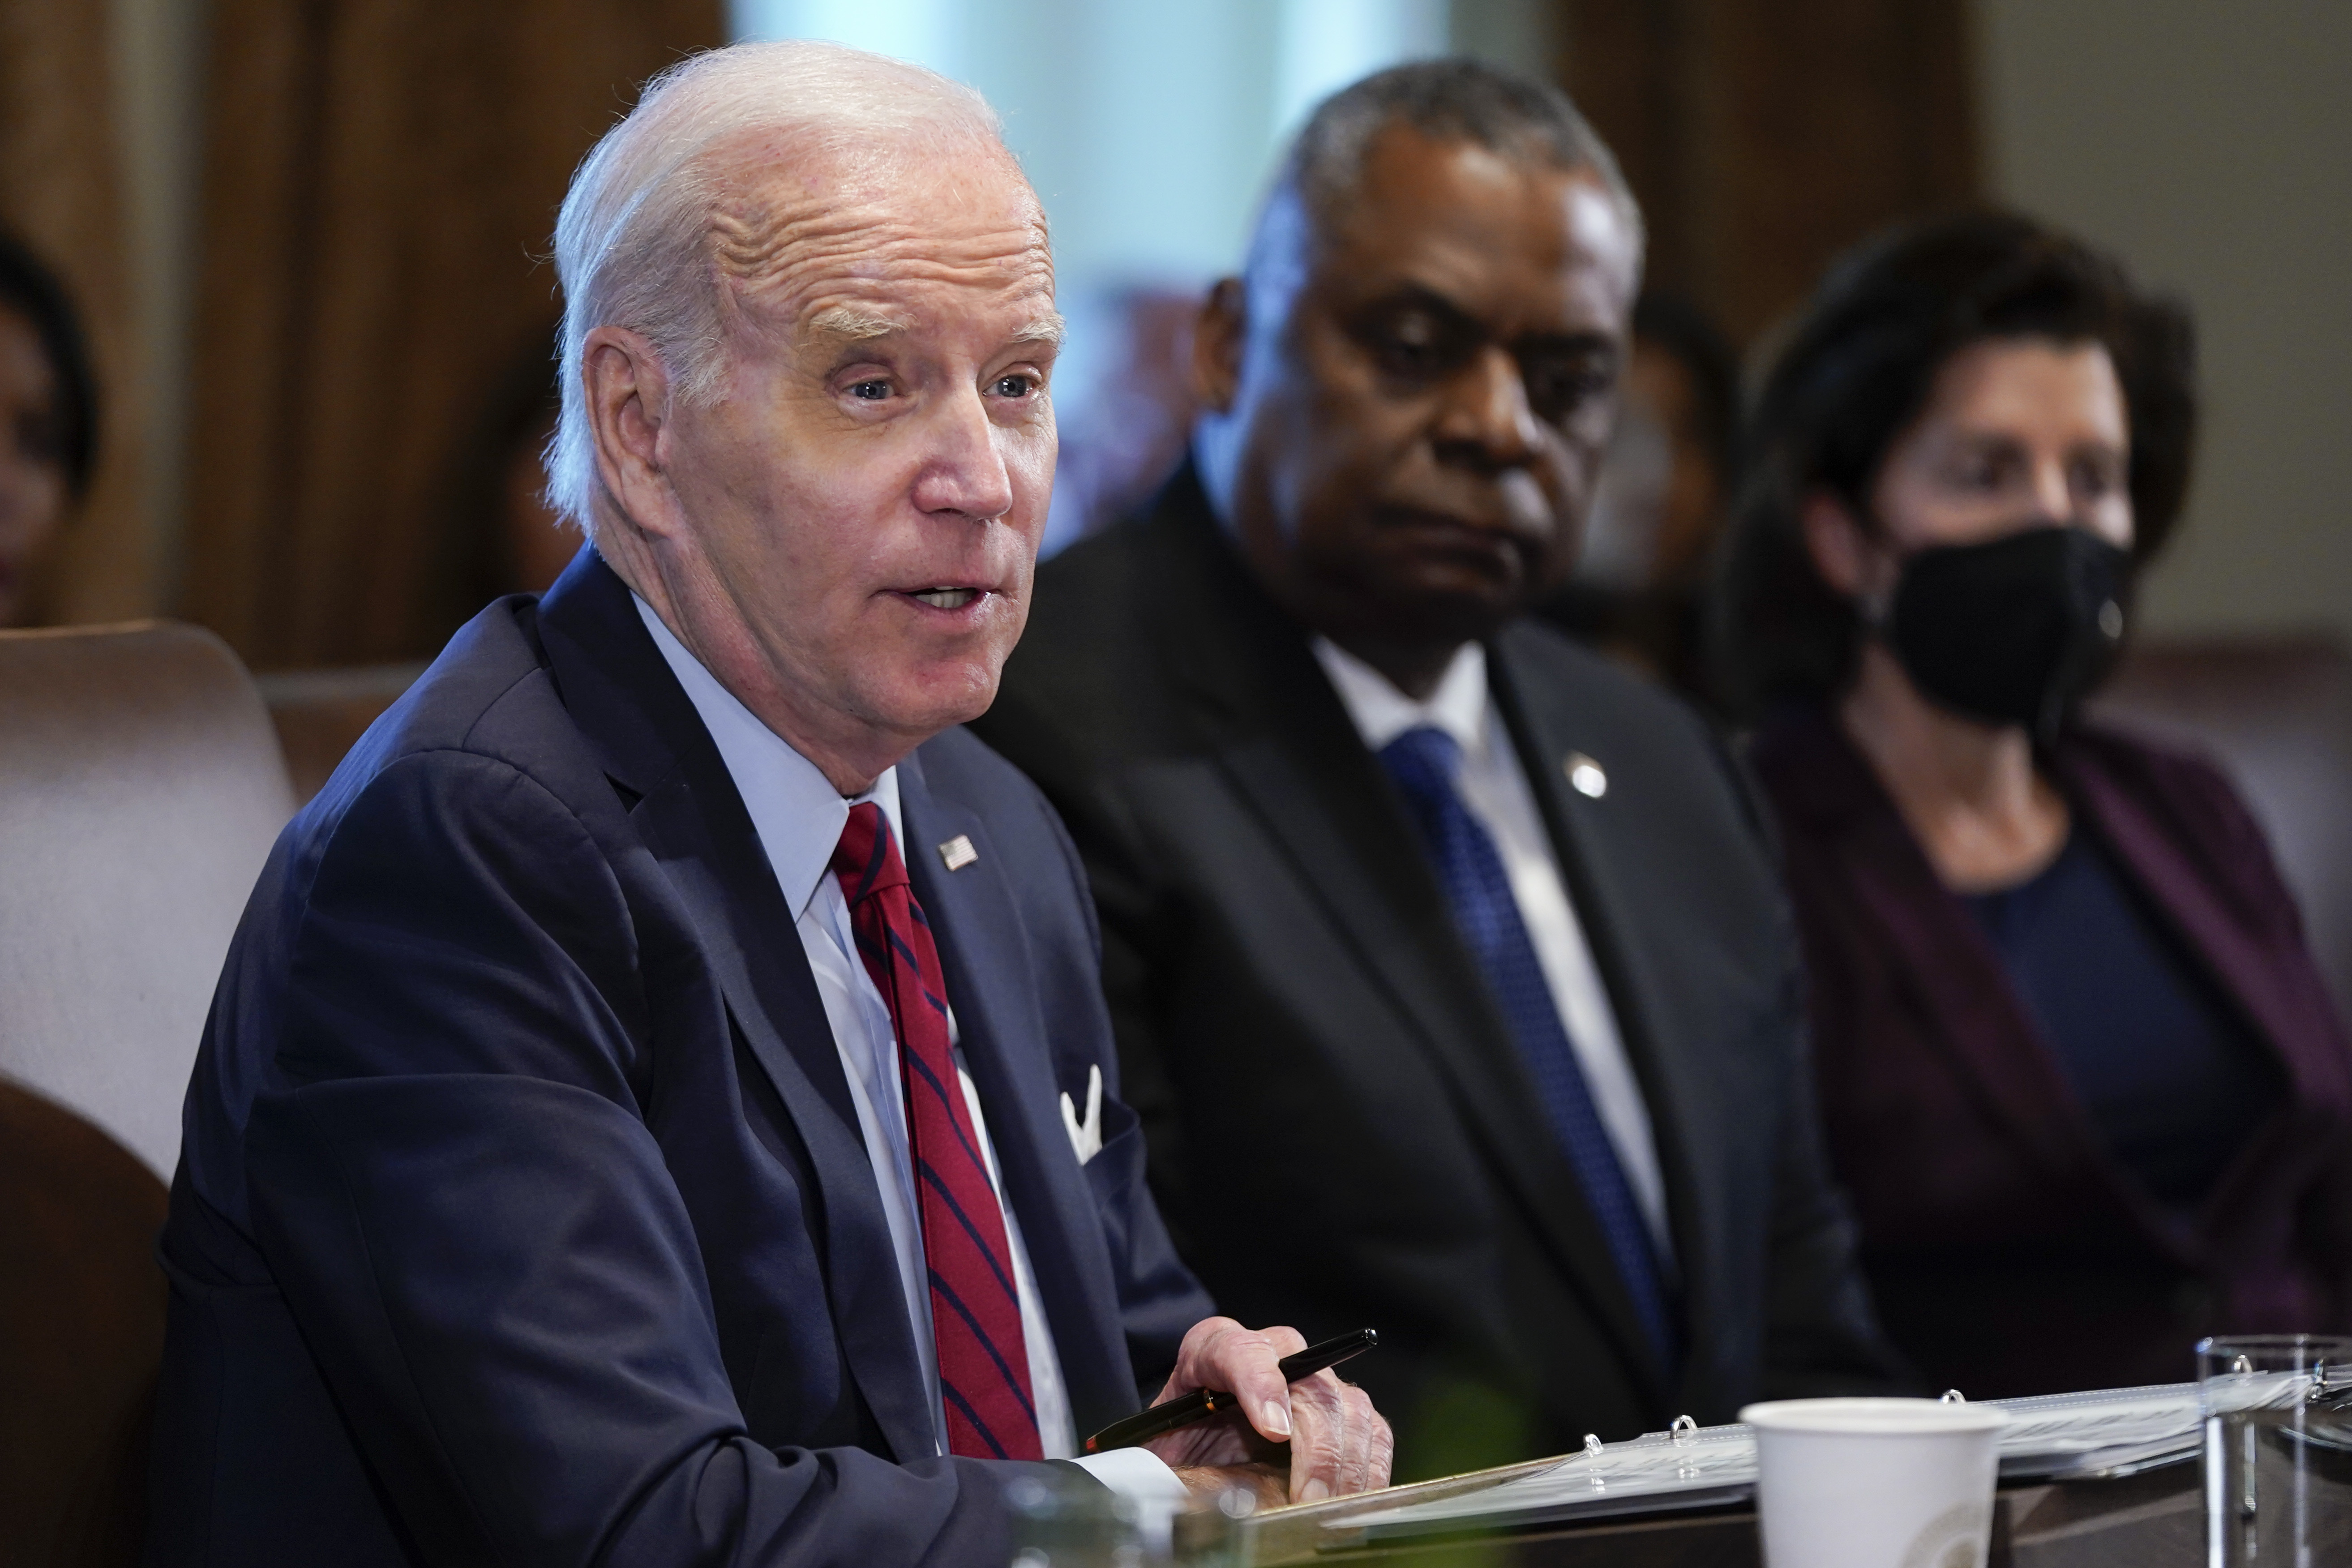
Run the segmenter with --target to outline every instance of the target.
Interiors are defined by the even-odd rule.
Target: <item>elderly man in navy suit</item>
[[[545,600],[504,599],[472,622],[280,839],[232,951],[194,1076],[163,1252],[173,1296],[155,1454],[151,1563],[1001,1563],[1008,1547],[1004,1483],[1138,1405],[1139,1388],[1234,1390],[1246,1414],[1080,1463],[1108,1488],[1168,1498],[1238,1482],[1300,1500],[1385,1483],[1388,1432],[1363,1395],[1329,1374],[1286,1386],[1275,1363],[1303,1342],[1221,1319],[1173,1252],[1143,1181],[1139,1131],[1118,1090],[1085,877],[1056,817],[1022,777],[956,727],[985,708],[1023,623],[1055,452],[1048,385],[1060,332],[1042,212],[977,96],[915,68],[825,46],[770,44],[701,56],[671,72],[582,165],[558,224],[565,396],[551,489],[592,539]]]

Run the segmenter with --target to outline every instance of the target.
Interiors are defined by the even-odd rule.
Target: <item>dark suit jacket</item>
[[[2189,1348],[2204,1332],[2352,1329],[2352,1057],[2260,831],[2221,776],[2207,764],[2107,732],[2074,731],[2049,759],[2053,778],[2146,897],[2277,1056],[2291,1084],[2286,1100],[2194,1216],[2162,1212],[2112,1159],[1973,916],[1939,880],[1876,777],[1826,710],[1786,714],[1758,735],[1754,762],[1783,823],[1787,868],[1809,963],[1826,1130],[1836,1169],[1856,1197],[1866,1261],[1890,1333],[1935,1381],[1981,1397],[2184,1379],[2193,1374]]]
[[[1587,1431],[1622,1439],[1687,1414],[1715,1422],[1759,1395],[1874,1386],[1884,1373],[1843,1207],[1824,1177],[1811,1107],[1791,938],[1759,826],[1726,756],[1682,706],[1532,624],[1513,625],[1489,646],[1490,674],[1602,971],[1657,1130],[1691,1350],[1678,1380],[1661,1370],[1479,972],[1459,939],[1405,810],[1313,658],[1308,637],[1246,574],[1187,469],[1145,519],[1076,545],[1042,568],[1033,617],[982,734],[1035,777],[1063,813],[1088,864],[1105,930],[1105,975],[1131,1099],[1146,1123],[1153,1184],[1183,1253],[1229,1310],[1320,1334],[1370,1324],[1382,1347],[1350,1368],[1398,1427],[1400,1478],[1573,1448]],[[1566,787],[1562,761],[1579,751],[1607,770],[1606,795],[1592,800]]]
[[[173,1288],[155,1458],[151,1563],[1001,1563],[1005,1468],[940,1458],[883,1212],[835,1044],[793,922],[718,752],[607,566],[585,549],[545,600],[503,599],[469,624],[279,839],[233,946],[194,1077],[163,1256]],[[970,736],[949,731],[899,767],[910,873],[938,940],[966,1052],[1054,1331],[1080,1433],[1129,1411],[1209,1304],[1175,1257],[1146,1191],[1136,1118],[1106,1091],[1103,1151],[1082,1169],[1059,1118],[1059,1093],[1084,1096],[1092,1065],[1117,1082],[1082,870],[1037,792]],[[964,833],[979,861],[950,874],[929,847]]]

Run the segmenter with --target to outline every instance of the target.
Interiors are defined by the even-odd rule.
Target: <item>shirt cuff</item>
[[[1170,1466],[1148,1449],[1130,1446],[1066,1461],[1083,1468],[1108,1489],[1137,1502],[1148,1517],[1156,1513],[1163,1517],[1188,1505],[1191,1491]]]

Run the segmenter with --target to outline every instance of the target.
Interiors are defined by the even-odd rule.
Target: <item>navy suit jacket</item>
[[[1004,1560],[1003,1466],[940,1457],[885,1219],[835,1044],[792,918],[719,755],[607,565],[585,549],[544,601],[502,599],[470,623],[280,837],[227,960],[186,1103],[184,1149],[162,1248],[173,1298],[154,1459],[151,1563],[877,1563]],[[1121,1102],[1084,874],[1059,822],[1034,788],[975,739],[950,730],[899,765],[908,855],[1082,1432],[1131,1411],[1210,1303],[1175,1256],[1143,1183],[1140,1131]],[[1104,1148],[1081,1167],[1058,1110],[1104,1072]],[[980,858],[950,873],[931,847],[961,834]]]
[[[1487,644],[1487,675],[1591,946],[1650,1114],[1664,1180],[1687,1348],[1678,1369],[1662,1367],[1486,982],[1460,938],[1402,800],[1315,659],[1307,630],[1273,603],[1233,548],[1188,466],[1146,515],[1074,546],[1042,568],[1027,632],[980,732],[1046,789],[1087,856],[1106,933],[1108,988],[1132,1099],[1150,1133],[1150,1180],[1187,1259],[1235,1316],[1297,1324],[1310,1339],[1370,1322],[1382,1349],[1349,1368],[1397,1427],[1396,1475],[1412,1479],[1573,1449],[1586,1432],[1613,1442],[1690,1415],[1722,1422],[1756,1397],[1892,1391],[1895,1382],[1862,1288],[1847,1208],[1827,1178],[1814,1117],[1792,935],[1759,817],[1730,760],[1687,710],[1544,628],[1515,622]],[[1607,770],[1600,798],[1570,785],[1580,755]]]

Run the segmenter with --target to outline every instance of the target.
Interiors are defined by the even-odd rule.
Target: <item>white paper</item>
[[[1565,1457],[1556,1466],[1478,1492],[1334,1519],[1325,1529],[1409,1531],[1433,1528],[1538,1522],[1543,1520],[1674,1506],[1705,1506],[1736,1500],[1751,1490],[1757,1475],[1753,1431],[1744,1424],[1666,1432]],[[2185,1384],[1986,1402],[2012,1416],[1999,1443],[2005,1479],[2091,1472],[2113,1466],[2137,1465],[2195,1449],[2200,1431],[2197,1384]]]

